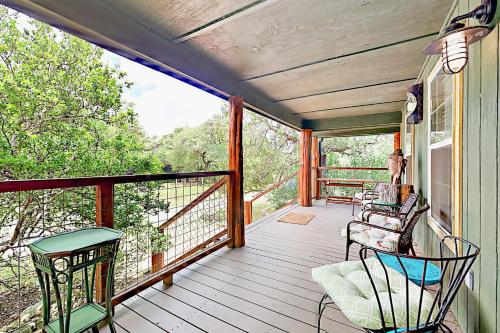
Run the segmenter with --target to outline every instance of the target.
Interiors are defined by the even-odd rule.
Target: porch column
[[[401,143],[400,132],[398,131],[399,132],[394,132],[394,150],[401,149]]]
[[[312,157],[312,194],[315,200],[319,200],[320,198],[320,183],[315,179],[319,178],[320,155],[319,142],[319,138],[317,137],[313,137],[312,140],[312,147],[311,151]]]
[[[308,207],[312,206],[311,183],[311,151],[312,129],[302,129],[300,135],[300,163],[299,176],[298,189],[299,203],[301,206]]]
[[[227,189],[228,193],[227,222],[228,236],[231,240],[228,246],[232,248],[237,247],[242,247],[245,243],[244,229],[243,200],[243,160],[242,137],[243,101],[240,96],[231,96],[229,99],[229,124],[228,147],[228,168],[232,173],[229,180]]]

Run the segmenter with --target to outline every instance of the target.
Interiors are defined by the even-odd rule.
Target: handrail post
[[[152,253],[151,260],[151,273],[155,273],[159,271],[163,268],[165,267],[164,262],[164,253],[163,251],[155,253]],[[167,277],[162,280],[164,286],[169,286],[173,284],[173,275],[168,275]],[[160,234],[164,232],[163,229],[159,228],[158,231]]]
[[[243,156],[242,141],[243,99],[238,96],[231,96],[229,99],[229,123],[228,146],[228,168],[231,172],[228,185],[228,197],[227,220],[228,237],[230,240],[228,246],[232,248],[245,246],[245,231],[243,211]]]
[[[252,223],[252,201],[244,201],[244,224],[247,225]]]
[[[319,169],[320,159],[319,142],[319,138],[317,137],[313,137],[312,140],[312,147],[311,151],[312,159],[312,173],[311,178],[312,184],[312,194],[315,200],[319,200],[320,198],[320,184],[318,180],[319,176]]]
[[[301,206],[308,207],[312,206],[311,185],[311,147],[312,129],[302,129],[300,135],[300,163],[298,188],[299,190],[298,197],[299,195],[299,203]]]
[[[114,228],[114,183],[104,183],[104,184],[96,186],[96,226],[101,227]],[[100,303],[105,302],[105,290],[107,275],[107,269],[108,263],[101,263],[96,266],[96,301]]]

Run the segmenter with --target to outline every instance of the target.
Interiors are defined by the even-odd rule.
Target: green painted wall
[[[500,218],[499,182],[500,178],[500,159],[498,151],[500,146],[499,122],[499,30],[498,25],[491,34],[481,41],[471,46],[469,62],[464,71],[463,122],[463,183],[462,187],[463,195],[463,237],[481,246],[481,254],[473,268],[475,281],[474,290],[469,290],[464,284],[452,308],[464,332],[500,332],[500,255],[500,233],[498,229]],[[415,135],[415,153],[414,184],[417,191],[426,200],[428,191],[427,186],[428,169],[427,164],[427,115],[427,100],[424,100],[425,109],[424,122],[416,126]],[[437,246],[439,239],[425,221],[421,221],[415,233],[415,239],[425,250],[427,255],[438,255]],[[480,0],[457,0],[450,13],[453,16],[464,13],[480,4]],[[421,79],[425,82],[438,57],[431,57],[423,68]]]

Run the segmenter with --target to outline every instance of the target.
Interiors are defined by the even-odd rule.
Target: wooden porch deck
[[[340,231],[351,218],[351,205],[325,205],[323,201],[316,201],[311,208],[289,207],[270,217],[248,226],[245,247],[238,249],[222,249],[175,275],[173,285],[167,288],[160,283],[118,306],[115,317],[118,331],[146,333],[165,332],[297,332],[316,332],[317,310],[318,302],[322,295],[320,287],[311,280],[311,268],[325,264],[344,260],[345,240],[340,237]],[[322,328],[327,332],[361,332],[362,330],[354,325],[334,306],[326,310],[322,320]],[[299,225],[275,222],[279,216],[291,210],[316,215],[308,225]],[[448,324],[457,332],[461,332],[451,315]],[[352,259],[356,259],[357,251],[351,251]]]

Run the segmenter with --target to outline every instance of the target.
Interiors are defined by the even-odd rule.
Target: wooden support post
[[[244,204],[244,221],[245,225],[251,224],[252,222],[252,201],[245,201]]]
[[[151,272],[154,273],[160,271],[164,266],[164,253],[163,251],[158,253],[153,253],[151,257]],[[173,275],[170,275],[163,279],[163,284],[164,286],[168,286],[172,285],[173,281]],[[163,230],[159,230],[158,233],[163,233]]]
[[[243,160],[242,137],[243,103],[243,99],[238,96],[231,96],[229,99],[229,125],[228,148],[228,167],[231,173],[228,185],[228,203],[227,216],[228,227],[229,247],[242,247],[245,243],[245,231],[243,210]]]
[[[312,140],[312,147],[311,151],[312,157],[312,194],[315,200],[319,200],[320,198],[320,182],[316,180],[319,178],[320,155],[319,146],[319,138],[317,137],[313,137]]]
[[[299,199],[299,203],[301,206],[308,207],[312,206],[311,185],[311,149],[312,129],[302,129],[300,135],[300,162],[298,191]]]
[[[101,227],[114,228],[114,186],[112,183],[108,183],[96,186],[96,226]],[[96,279],[95,283],[96,289],[96,300],[99,304],[105,301],[105,291],[108,263],[103,263],[96,266]]]
[[[400,132],[394,132],[394,150],[401,149],[401,143]]]

